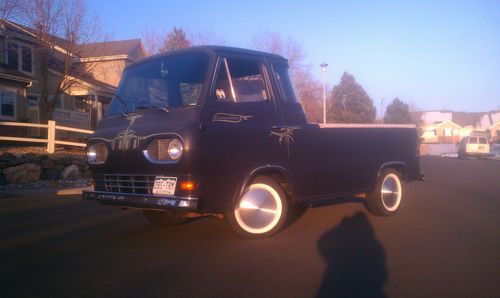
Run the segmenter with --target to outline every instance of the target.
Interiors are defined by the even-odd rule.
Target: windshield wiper
[[[118,94],[114,94],[114,97],[116,97],[120,103],[120,112],[122,116],[127,117],[127,115],[126,111],[128,111],[128,107],[126,103]]]

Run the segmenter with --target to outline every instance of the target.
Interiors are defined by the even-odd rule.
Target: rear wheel
[[[382,171],[374,191],[368,194],[365,204],[366,207],[371,213],[382,216],[390,216],[396,214],[399,210],[403,195],[403,185],[398,172],[392,169]]]
[[[147,210],[143,210],[143,213],[148,220],[153,223],[160,226],[172,226],[182,224],[188,221],[188,217],[184,213],[176,211],[164,210],[166,211]]]
[[[288,203],[283,188],[276,182],[269,178],[261,176],[256,178],[244,191],[236,208],[232,211],[226,214],[226,218],[228,223],[237,233],[245,237],[250,238],[266,237],[276,233],[284,226],[288,211]]]

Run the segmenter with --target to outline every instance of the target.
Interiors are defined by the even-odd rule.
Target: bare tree
[[[37,45],[34,52],[35,67],[39,78],[41,119],[42,123],[53,118],[53,112],[56,105],[64,93],[68,92],[70,88],[78,84],[83,77],[88,76],[89,70],[96,65],[97,61],[93,63],[83,63],[78,59],[82,44],[99,41],[104,37],[100,33],[97,18],[89,14],[84,0],[27,0],[24,5],[23,14],[24,24],[32,29],[37,41]],[[56,84],[50,84],[49,78],[55,78]],[[49,94],[54,94],[53,98],[49,98]]]
[[[191,47],[192,43],[190,39],[188,39],[186,32],[180,27],[176,27],[174,26],[172,30],[168,32],[159,50],[161,52],[166,52],[171,50],[184,48]]]
[[[164,40],[166,39],[167,33],[168,32],[162,32],[154,30],[147,28],[145,28],[142,33],[142,38],[141,38],[144,45],[146,51],[148,55],[154,55],[160,53],[160,49]]]
[[[224,39],[213,32],[209,31],[197,31],[199,32],[189,34],[189,38],[192,42],[193,45],[225,45],[226,41]]]
[[[164,32],[150,29],[146,28],[142,34],[142,38],[145,48],[149,55],[153,55],[165,52],[176,49],[185,48],[189,47],[193,45],[192,38],[188,36],[185,30],[180,27],[176,27],[174,26],[172,30],[168,32]]]
[[[297,92],[299,96],[309,122],[319,123],[322,122],[323,117],[322,108],[322,83],[313,77],[309,68],[303,67],[299,68],[292,72],[292,77],[296,87]]]
[[[10,19],[14,18],[15,19],[18,15],[22,7],[22,0],[1,0],[0,3],[0,18],[3,19]]]
[[[297,68],[303,67],[303,63],[306,56],[303,46],[291,37],[284,38],[281,34],[276,32],[262,31],[253,36],[251,46],[256,49],[265,51],[276,54],[281,55],[288,59],[290,67],[293,71]]]
[[[322,107],[320,103],[321,99],[322,86],[320,82],[313,78],[310,70],[304,63],[306,56],[303,46],[291,37],[283,38],[280,33],[264,31],[256,34],[252,39],[251,46],[256,49],[280,55],[288,59],[292,78],[294,82],[299,96],[305,111],[308,120],[312,122],[319,122],[322,118]]]

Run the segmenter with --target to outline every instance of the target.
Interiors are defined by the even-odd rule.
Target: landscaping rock
[[[90,170],[87,170],[83,172],[82,178],[90,179],[92,178],[92,174]]]
[[[61,169],[55,168],[48,168],[43,171],[42,178],[44,180],[55,180],[60,179],[60,177]]]
[[[0,172],[0,185],[6,185],[7,183],[6,179],[4,174]]]
[[[53,160],[49,158],[47,159],[42,160],[41,165],[42,168],[45,169],[51,169],[55,167],[56,166],[56,162]]]
[[[61,173],[61,178],[64,179],[78,179],[80,175],[80,173],[77,165],[73,164],[71,164],[63,169]]]
[[[82,168],[86,168],[87,166],[87,162],[82,158],[78,158],[80,159],[74,159],[73,158],[72,163]]]
[[[12,160],[16,158],[17,157],[13,154],[8,152],[6,153],[2,153],[4,154],[0,155],[0,162],[7,162]]]
[[[55,154],[57,155],[52,156],[52,158],[50,159],[54,160],[54,162],[61,164],[65,166],[68,166],[72,164],[72,156],[67,154],[59,155]]]
[[[35,182],[39,180],[42,172],[40,165],[31,163],[27,163],[17,166],[8,168],[3,170],[3,175],[4,173],[6,179],[9,184],[27,184]]]
[[[14,154],[10,153],[4,153],[0,158],[0,169],[3,169],[22,164],[22,162],[19,157]]]

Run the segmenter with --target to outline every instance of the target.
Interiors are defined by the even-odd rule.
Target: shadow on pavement
[[[364,199],[353,197],[339,197],[341,198],[336,198],[323,200],[312,203],[311,206],[312,208],[316,208],[343,204],[352,203],[363,203]]]
[[[359,212],[352,216],[344,218],[340,224],[322,235],[318,242],[318,248],[327,263],[327,268],[324,274],[321,285],[317,293],[316,297],[385,297],[383,286],[388,277],[385,265],[385,253],[381,245],[375,237],[373,228],[364,213]]]

